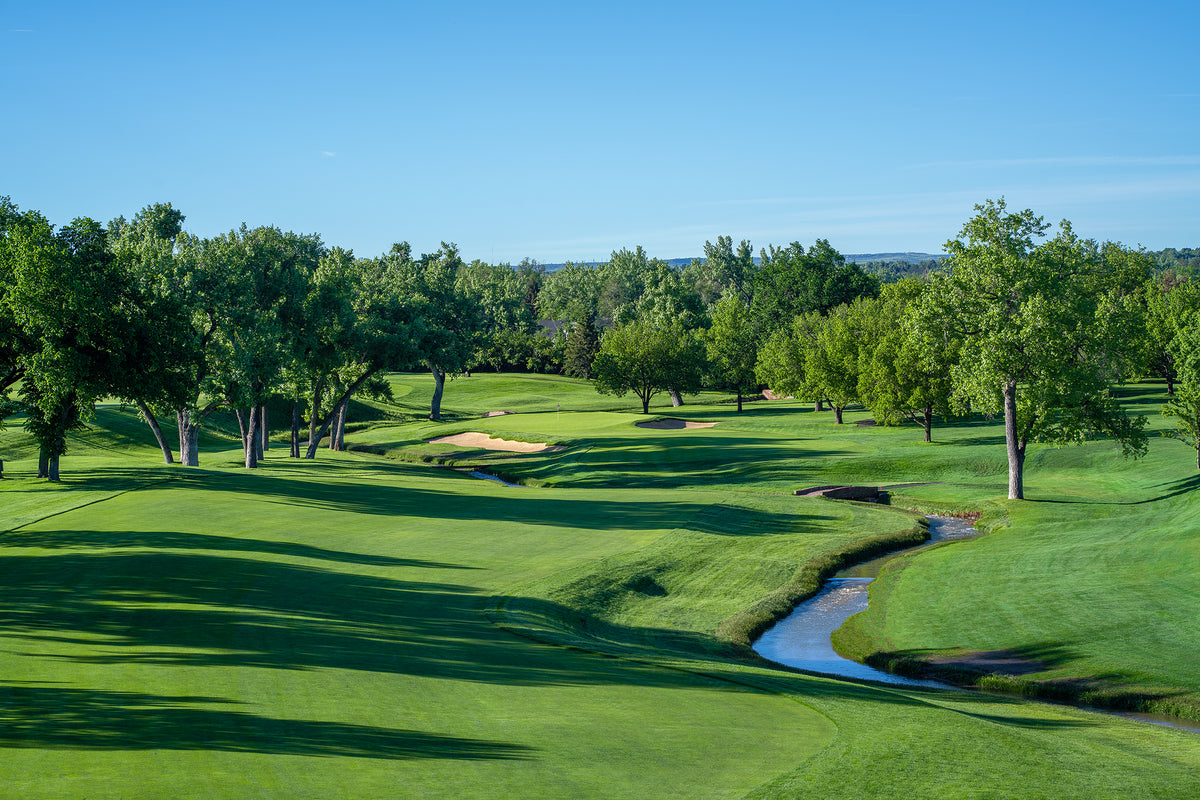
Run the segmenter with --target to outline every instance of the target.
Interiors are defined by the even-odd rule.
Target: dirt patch
[[[494,417],[508,415],[515,413],[515,412],[504,410],[499,410],[495,411],[491,411],[487,412],[482,416],[487,417]]]
[[[712,422],[701,422],[687,421],[675,418],[669,418],[660,420],[641,422],[636,423],[637,427],[661,430],[676,430],[700,428],[709,428],[714,426],[718,423]]]
[[[493,437],[485,433],[477,432],[466,432],[454,435],[438,437],[427,441],[432,444],[450,444],[465,447],[471,447],[490,450],[514,452],[554,452],[566,449],[562,446],[551,446],[544,443],[536,443],[506,440]]]
[[[781,394],[769,389],[765,389],[762,393],[763,397],[768,401],[779,400],[790,400],[794,399],[794,396]]]

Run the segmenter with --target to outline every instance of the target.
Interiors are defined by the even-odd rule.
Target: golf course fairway
[[[875,686],[806,675],[758,660],[745,641],[847,554],[920,538],[920,516],[905,508],[983,511],[993,533],[973,542],[929,549],[880,576],[881,593],[848,638],[864,654],[1000,650],[1059,643],[1044,679],[1085,679],[1127,694],[1134,683],[1189,709],[1200,675],[1187,656],[1200,646],[1200,534],[1187,449],[1155,438],[1145,462],[1123,462],[1106,443],[1030,453],[1026,503],[1005,501],[1002,425],[978,420],[935,429],[935,444],[923,444],[915,428],[857,428],[793,402],[750,403],[740,415],[717,394],[656,414],[717,424],[709,428],[643,429],[633,401],[597,396],[586,382],[542,376],[478,375],[448,383],[441,424],[419,418],[433,386],[428,375],[395,375],[395,402],[354,406],[344,454],[322,449],[315,461],[291,460],[277,445],[255,472],[238,467],[241,446],[217,429],[202,439],[201,468],[163,466],[152,438],[131,412],[109,403],[70,445],[60,486],[34,480],[36,453],[16,422],[0,435],[5,465],[0,504],[0,796],[28,798],[475,798],[1200,797],[1200,735],[1009,695]],[[892,507],[792,496],[794,488],[829,483],[930,484],[896,490]],[[513,454],[427,441],[467,431],[565,448]],[[1128,402],[1155,409],[1161,386],[1131,389]],[[452,467],[475,467],[524,485],[511,487],[469,477]]]

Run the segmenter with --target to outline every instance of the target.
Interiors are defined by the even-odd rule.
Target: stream
[[[831,634],[850,616],[867,608],[869,586],[884,564],[901,554],[941,542],[970,539],[982,535],[968,521],[952,517],[928,516],[931,538],[923,544],[891,553],[844,569],[825,582],[817,594],[796,606],[790,614],[765,632],[753,645],[754,651],[770,661],[811,672],[832,676],[886,683],[894,685],[951,688],[949,684],[936,681],[913,679],[891,674],[845,658],[835,652],[830,641]]]
[[[983,535],[966,520],[940,516],[928,516],[931,538],[923,544],[890,553],[844,569],[825,582],[817,594],[796,606],[790,614],[778,622],[753,643],[753,648],[759,655],[773,662],[819,674],[902,686],[956,689],[962,688],[938,681],[913,679],[885,672],[840,656],[832,647],[831,634],[850,616],[866,609],[868,602],[868,587],[885,563],[900,555],[941,542],[971,539]],[[1151,724],[1200,733],[1200,726],[1191,721],[1154,714],[1097,709],[1085,709]]]

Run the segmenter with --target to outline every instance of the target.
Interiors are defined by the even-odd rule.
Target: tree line
[[[0,198],[0,390],[5,415],[20,410],[40,449],[39,475],[56,480],[69,431],[85,423],[99,398],[113,396],[138,407],[170,464],[174,453],[159,419],[174,417],[181,463],[199,464],[199,431],[216,410],[232,410],[241,431],[246,467],[254,468],[270,446],[267,401],[291,400],[290,457],[312,459],[324,438],[341,447],[349,402],[356,394],[387,398],[386,371],[428,369],[436,383],[429,416],[438,420],[446,378],[476,369],[557,373],[592,379],[600,392],[638,395],[645,413],[656,393],[669,393],[675,405],[703,386],[736,392],[738,407],[763,387],[829,406],[838,424],[846,407],[861,403],[882,423],[916,421],[931,441],[934,420],[974,411],[1006,417],[1011,495],[1022,496],[1021,473],[1027,443],[1112,436],[1134,456],[1144,449],[1143,419],[1125,417],[1112,387],[1139,374],[1165,377],[1172,398],[1164,410],[1181,424],[1173,434],[1195,444],[1200,429],[1200,360],[1194,355],[1200,293],[1184,276],[1159,272],[1153,253],[1079,239],[1065,221],[1055,237],[1031,210],[1010,214],[1003,201],[987,201],[946,247],[948,258],[920,277],[887,282],[843,258],[826,240],[762,248],[724,236],[705,244],[704,257],[678,267],[636,248],[618,250],[603,264],[567,264],[553,273],[529,259],[517,265],[464,261],[452,243],[416,257],[403,241],[379,257],[363,258],[309,235],[247,225],[207,239],[183,230],[184,215],[167,203],[103,225],[83,217],[57,229],[41,215]]]
[[[747,241],[734,250],[728,238],[708,245],[693,285],[719,299],[706,304],[707,320],[690,345],[683,314],[651,315],[615,327],[603,336],[594,366],[599,391],[635,391],[646,407],[651,392],[688,390],[714,375],[742,395],[765,385],[777,393],[815,401],[818,412],[828,404],[838,425],[847,406],[862,404],[884,425],[908,420],[921,426],[925,441],[932,441],[933,420],[977,413],[1004,418],[1010,499],[1024,498],[1023,470],[1029,442],[1074,443],[1104,437],[1118,444],[1129,457],[1146,452],[1145,416],[1130,416],[1115,396],[1118,385],[1147,375],[1166,379],[1169,399],[1162,411],[1177,424],[1165,434],[1183,440],[1200,449],[1200,283],[1158,269],[1154,253],[1079,238],[1066,220],[1056,233],[1033,211],[1009,212],[1003,199],[976,206],[976,213],[945,246],[948,257],[928,275],[881,284],[875,277],[847,265],[823,240],[806,253],[799,245],[765,250],[756,265]]]

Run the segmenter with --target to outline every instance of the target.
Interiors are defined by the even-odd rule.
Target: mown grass
[[[130,414],[103,408],[92,434],[73,440],[59,487],[34,482],[30,455],[10,460],[0,492],[6,532],[0,538],[0,780],[13,797],[836,797],[893,795],[915,797],[1184,797],[1194,794],[1200,739],[1184,733],[1012,698],[855,685],[772,668],[743,646],[760,621],[851,552],[911,535],[913,516],[901,510],[791,497],[791,488],[833,482],[945,484],[897,490],[916,503],[981,503],[1003,510],[1003,451],[995,452],[996,425],[974,424],[936,432],[946,442],[923,446],[915,429],[838,428],[798,404],[754,404],[740,417],[723,404],[654,411],[720,422],[711,430],[655,431],[633,427],[642,415],[612,407],[557,412],[530,378],[479,376],[450,385],[458,415],[525,408],[524,414],[447,422],[377,420],[350,441],[375,444],[394,457],[322,451],[316,462],[292,462],[274,451],[254,474],[236,468],[239,452],[219,437],[206,442],[201,469],[166,468]],[[491,468],[543,488],[505,488],[420,464],[429,433],[471,429],[570,443],[562,453],[497,457]],[[1054,459],[1030,470],[1031,493],[1074,489],[1067,467],[1052,480]],[[1176,480],[1168,452],[1148,466],[1163,480]],[[30,452],[12,429],[1,440],[6,452]],[[481,456],[449,448],[446,461],[463,465]],[[414,394],[428,379],[395,375]],[[1007,509],[1015,532],[1023,511]]]

